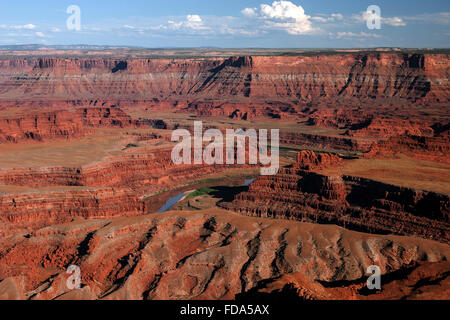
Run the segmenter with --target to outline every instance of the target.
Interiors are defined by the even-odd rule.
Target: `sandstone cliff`
[[[432,239],[446,243],[450,242],[450,201],[447,195],[415,190],[386,184],[368,179],[350,176],[327,176],[311,171],[322,166],[333,165],[340,162],[327,155],[316,155],[310,152],[302,152],[299,156],[297,163],[290,167],[281,169],[276,176],[262,176],[250,185],[248,191],[237,195],[232,202],[224,202],[220,205],[244,215],[295,220],[339,225],[349,229],[372,233],[409,235]]]
[[[0,101],[20,101],[44,101],[51,106],[52,101],[72,105],[89,104],[97,106],[116,103],[157,105],[168,102],[174,108],[184,107],[205,114],[222,114],[244,118],[263,116],[272,117],[288,117],[304,109],[310,101],[316,100],[316,105],[331,103],[346,107],[348,103],[359,106],[366,101],[370,105],[383,103],[388,99],[398,99],[400,103],[419,101],[446,104],[449,98],[448,74],[449,66],[448,55],[375,53],[371,54],[325,55],[309,57],[241,57],[168,60],[160,59],[140,59],[120,60],[95,58],[89,59],[35,58],[4,60],[0,61]]]

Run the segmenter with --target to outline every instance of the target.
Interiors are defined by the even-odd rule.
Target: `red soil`
[[[21,299],[232,299],[239,295],[260,287],[261,282],[274,281],[285,283],[295,281],[300,283],[302,298],[329,299],[353,299],[352,286],[355,292],[366,277],[365,272],[368,266],[375,264],[381,268],[388,295],[400,295],[403,291],[401,285],[418,283],[418,278],[440,279],[435,285],[448,281],[448,274],[442,280],[438,276],[443,268],[448,271],[448,265],[436,264],[450,258],[449,246],[424,239],[362,234],[335,227],[277,220],[258,219],[239,216],[217,210],[194,213],[175,212],[141,217],[85,221],[78,219],[70,223],[47,227],[31,232],[24,230],[0,238],[0,282],[0,298]],[[65,284],[67,279],[66,268],[72,264],[80,266],[83,288],[71,292]],[[388,281],[390,273],[421,261],[429,263],[414,272],[405,280]],[[448,291],[438,290],[441,299],[448,299]],[[397,290],[387,290],[397,285]]]

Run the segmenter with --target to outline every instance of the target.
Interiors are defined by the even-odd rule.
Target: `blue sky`
[[[376,0],[293,0],[289,1],[245,0],[195,0],[185,1],[165,0],[161,1],[145,0],[99,0],[79,1],[52,0],[30,1],[17,0],[0,2],[0,45],[25,44],[69,45],[74,44],[139,46],[156,48],[167,47],[205,47],[312,48],[397,47],[450,48],[450,0],[392,0],[388,1]],[[370,30],[366,25],[368,5],[378,5],[381,10],[381,29]],[[77,5],[81,11],[81,30],[68,30],[66,22],[70,15],[65,12],[70,5]]]

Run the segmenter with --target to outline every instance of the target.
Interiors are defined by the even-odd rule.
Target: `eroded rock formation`
[[[85,129],[83,123],[79,117],[73,117],[72,113],[65,111],[61,111],[59,112],[54,112],[42,113],[34,115],[29,115],[5,117],[0,118],[0,143],[15,143],[27,141],[38,141],[58,139],[68,139],[81,137],[90,132]]]
[[[450,253],[448,245],[422,239],[362,234],[337,227],[239,216],[218,210],[195,213],[170,213],[139,217],[85,221],[79,219],[69,223],[47,227],[31,232],[27,231],[17,232],[0,238],[0,279],[4,279],[0,284],[0,297],[30,299],[229,299],[258,287],[263,280],[273,280],[285,275],[303,279],[305,286],[300,298],[329,299],[352,298],[352,288],[343,288],[341,292],[333,288],[333,284],[348,281],[358,284],[365,279],[367,267],[374,264],[379,265],[384,275],[406,268],[416,262],[426,262],[432,265],[450,259]],[[73,264],[80,267],[83,287],[79,290],[69,290],[66,285],[67,275],[66,268]]]
[[[407,235],[433,239],[446,243],[450,241],[450,226],[449,222],[450,208],[450,201],[447,195],[394,186],[368,179],[344,175],[328,176],[311,171],[318,167],[336,164],[335,156],[327,155],[316,155],[310,152],[302,152],[298,157],[299,162],[290,167],[281,169],[276,176],[262,176],[250,185],[248,191],[237,195],[233,202],[224,202],[220,205],[244,215],[296,220],[339,225],[354,230],[373,233]]]
[[[448,79],[449,55],[372,53],[362,54],[279,57],[242,57],[170,60],[166,59],[109,59],[91,58],[77,59],[43,58],[13,59],[0,61],[2,72],[0,76],[0,100],[6,103],[22,101],[44,102],[51,106],[56,101],[67,106],[82,105],[102,106],[114,104],[140,105],[157,105],[174,108],[186,108],[204,115],[224,115],[249,119],[262,116],[276,118],[288,118],[308,107],[309,101],[315,101],[316,105],[361,106],[365,102],[372,106],[384,103],[386,99],[396,98],[400,104],[418,101],[446,104],[449,98]]]

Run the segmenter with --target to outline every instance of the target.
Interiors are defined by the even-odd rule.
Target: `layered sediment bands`
[[[336,166],[342,163],[342,158],[336,155],[332,154],[321,153],[317,154],[315,152],[306,150],[298,153],[297,156],[297,160],[296,167],[305,170],[309,170],[318,169]]]
[[[434,132],[430,125],[430,124],[421,123],[415,124],[409,121],[398,119],[388,119],[374,118],[363,124],[355,124],[351,126],[347,132],[348,135],[353,136],[362,136],[384,138],[395,136],[404,135],[427,136],[433,136]]]
[[[86,130],[80,118],[74,117],[72,113],[64,111],[60,111],[58,112],[54,112],[42,113],[34,115],[27,115],[4,118],[0,118],[0,143],[17,143],[27,141],[39,141],[55,139],[67,139],[81,137],[90,132]]]
[[[368,140],[361,139],[357,140],[352,138],[347,137],[319,135],[315,134],[282,131],[280,134],[280,144],[296,145],[308,147],[316,147],[329,150],[341,150],[350,151],[369,152],[372,142]]]
[[[114,187],[130,187],[138,191],[142,189],[148,192],[154,192],[177,183],[207,175],[224,169],[224,166],[194,165],[175,165],[171,158],[171,149],[162,149],[158,150],[140,150],[142,153],[131,153],[105,159],[98,163],[77,168],[64,167],[44,168],[17,168],[0,170],[0,184],[35,187],[56,186],[80,186],[95,187],[99,186]]]
[[[386,138],[392,136],[405,135],[428,136],[434,136],[434,130],[431,122],[418,119],[410,120],[405,120],[390,115],[389,119],[384,115],[377,115],[376,112],[369,112],[361,108],[348,110],[343,108],[341,109],[330,109],[315,111],[311,114],[308,120],[309,125],[328,128],[347,130],[345,134],[348,136],[363,136],[379,138]]]
[[[86,221],[78,220],[37,230],[33,232],[19,232],[0,238],[0,294],[9,298],[40,299],[232,299],[238,294],[247,292],[266,280],[273,280],[284,275],[300,275],[309,284],[324,287],[325,298],[332,299],[352,298],[350,294],[344,295],[334,289],[320,284],[358,281],[365,277],[367,267],[374,264],[379,266],[384,274],[389,274],[417,262],[426,262],[432,266],[450,258],[450,250],[448,245],[422,239],[362,234],[337,227],[279,220],[269,220],[240,216],[217,210],[192,213],[176,212],[138,217]],[[81,290],[69,291],[65,285],[67,277],[66,269],[71,263],[80,267],[83,286]],[[320,295],[316,294],[308,297],[318,299],[325,299]]]
[[[106,108],[102,107],[95,107],[93,108],[81,108],[77,110],[76,116],[81,118],[82,122],[87,126],[94,127],[101,127],[112,128],[117,127],[122,128],[137,127],[141,126],[140,120],[135,120],[133,119],[119,108],[111,107]]]
[[[39,142],[58,139],[70,139],[79,138],[94,132],[92,128],[117,128],[158,127],[162,124],[156,120],[139,120],[133,119],[127,114],[119,108],[113,107],[91,107],[78,109],[74,112],[64,111],[44,112],[28,115],[5,117],[0,118],[0,143],[6,143]]]
[[[448,77],[449,60],[447,55],[414,55],[379,53],[369,54],[325,55],[309,57],[231,57],[227,59],[218,59],[214,58],[169,60],[129,59],[120,60],[95,58],[88,59],[36,58],[1,60],[0,89],[0,100],[9,101],[52,101],[56,100],[65,101],[90,100],[98,102],[118,100],[127,101],[151,100],[156,98],[161,101],[186,99],[203,102],[214,100],[233,102],[259,102],[271,107],[271,103],[288,102],[283,106],[288,110],[300,100],[309,100],[317,98],[345,98],[362,100],[394,98],[409,100],[424,99],[448,103],[449,94]],[[276,112],[281,111],[282,104],[273,106]]]
[[[19,226],[25,226],[29,228],[33,228],[47,226],[71,221],[74,217],[95,218],[102,218],[118,216],[131,216],[142,215],[144,212],[144,205],[142,200],[138,197],[130,189],[99,188],[95,189],[75,191],[31,193],[0,196],[0,221],[5,222],[10,222],[13,230],[3,230],[4,233],[13,232]]]
[[[411,157],[419,159],[446,163],[450,163],[449,155],[450,151],[449,137],[445,136],[427,137],[403,135],[396,137],[392,137],[387,140],[376,143],[372,146],[369,152],[364,155],[368,158],[391,157],[399,153],[405,154]]]
[[[372,233],[408,235],[432,239],[446,243],[450,243],[450,201],[447,195],[415,190],[386,184],[368,179],[349,176],[327,176],[303,169],[309,158],[305,155],[300,157],[302,161],[288,168],[282,168],[276,176],[262,176],[251,184],[248,191],[237,195],[233,202],[221,202],[221,206],[244,215],[296,220],[339,225],[349,229]]]
[[[184,184],[188,184],[225,169],[223,166],[195,165],[174,165],[171,158],[171,149],[159,149],[157,150],[139,150],[143,153],[132,153],[106,159],[96,164],[75,168],[66,167],[44,168],[21,168],[5,169],[0,171],[0,183],[6,188],[11,188],[10,192],[0,195],[0,220],[13,222],[18,226],[48,226],[56,223],[60,223],[77,216],[88,218],[119,216],[142,215],[149,211],[146,205],[148,196],[155,196],[159,193]],[[14,190],[17,186],[37,188],[25,193],[18,193]],[[50,191],[60,189],[62,191]]]

